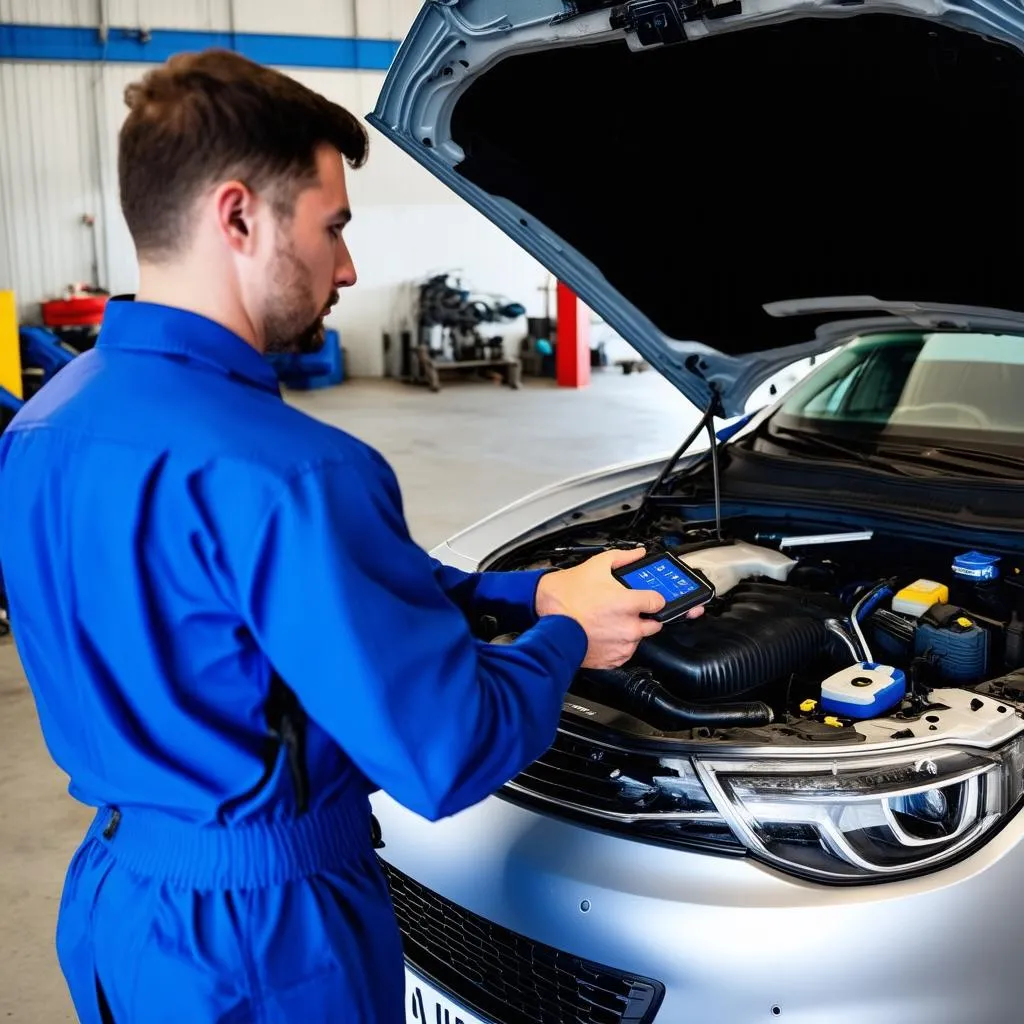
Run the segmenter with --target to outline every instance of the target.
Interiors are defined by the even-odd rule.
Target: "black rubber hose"
[[[687,726],[738,725],[753,726],[770,724],[774,719],[774,713],[768,704],[759,701],[730,703],[713,706],[696,705],[682,701],[672,696],[659,682],[649,678],[635,681],[630,687],[630,700],[640,708],[652,708],[674,723]]]
[[[626,709],[641,714],[645,711],[653,711],[662,720],[681,727],[716,726],[764,726],[774,721],[774,713],[770,706],[760,701],[726,703],[711,705],[700,705],[677,699],[662,685],[644,672],[614,669],[588,673],[588,677],[606,689],[621,693],[626,701]]]

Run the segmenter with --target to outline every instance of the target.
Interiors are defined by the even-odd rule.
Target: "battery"
[[[990,640],[988,631],[962,610],[950,605],[944,605],[930,610],[918,624],[914,638],[914,648],[917,655],[930,655],[935,660],[938,673],[943,681],[954,683],[973,683],[983,679],[988,669]]]

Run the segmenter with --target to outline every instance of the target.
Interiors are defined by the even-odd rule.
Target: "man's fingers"
[[[655,635],[663,628],[663,624],[657,620],[649,619],[645,619],[641,621],[641,633],[643,637],[647,637]]]
[[[604,554],[609,560],[609,568],[614,569],[632,563],[645,555],[647,550],[643,547],[628,549],[614,549]]]
[[[646,590],[629,590],[623,587],[620,594],[616,593],[609,603],[609,609],[618,614],[629,616],[635,616],[643,614],[652,614],[662,610],[666,603],[665,597],[656,591]]]
[[[652,614],[661,611],[667,603],[665,597],[660,593],[653,591],[642,591],[637,593],[641,600],[638,606],[638,612],[643,613]]]

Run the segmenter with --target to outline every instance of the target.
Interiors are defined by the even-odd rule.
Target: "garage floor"
[[[489,383],[454,382],[438,395],[386,381],[353,381],[326,391],[288,394],[288,400],[312,415],[347,429],[381,450],[395,468],[404,493],[408,521],[416,541],[429,548],[463,526],[534,489],[571,474],[644,455],[671,451],[696,421],[696,411],[654,372],[625,376],[617,371],[596,371],[590,388],[578,391],[560,390],[550,381],[529,381],[517,393]],[[0,1019],[36,1024],[75,1020],[53,949],[53,929],[66,865],[92,815],[67,796],[65,776],[53,766],[41,741],[34,709],[12,642],[0,642],[0,908]]]

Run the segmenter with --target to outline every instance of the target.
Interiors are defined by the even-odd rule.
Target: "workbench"
[[[433,358],[428,345],[421,345],[417,348],[421,379],[425,381],[433,393],[441,390],[441,373],[454,372],[478,371],[489,369],[499,373],[503,379],[503,383],[513,389],[519,389],[521,381],[521,370],[520,361],[516,358],[453,360]]]

